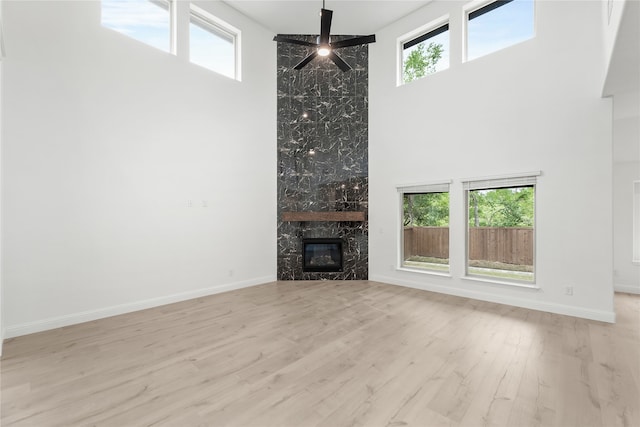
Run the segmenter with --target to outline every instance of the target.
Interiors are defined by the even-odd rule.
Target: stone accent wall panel
[[[278,191],[277,264],[279,280],[366,280],[368,276],[368,220],[361,222],[282,222],[282,211],[362,211],[368,213],[368,45],[338,49],[338,54],[354,69],[344,73],[328,59],[318,57],[302,70],[293,70],[294,66],[310,52],[311,48],[278,42],[277,75],[277,103]],[[343,260],[344,268],[342,272],[302,272],[302,238],[338,237],[343,239]],[[302,35],[287,35],[287,37],[315,42],[316,36]],[[331,36],[335,41],[354,36]]]

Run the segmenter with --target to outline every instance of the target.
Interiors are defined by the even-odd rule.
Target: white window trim
[[[486,181],[509,180],[515,182],[520,178],[537,177],[542,175],[542,171],[530,171],[532,172],[514,173],[510,174],[496,175],[477,177],[466,178],[460,180],[464,185],[470,183],[476,183],[482,181]]]
[[[463,63],[484,57],[485,55],[472,59],[468,59],[468,21],[469,23],[468,15],[473,12],[491,3],[493,3],[497,0],[473,0],[473,1],[463,6],[462,11],[463,34],[462,41],[462,61]],[[533,0],[533,34],[531,38],[536,37],[537,31],[537,0]],[[514,46],[515,45],[510,45],[498,50],[498,51],[508,47]],[[522,43],[519,42],[515,44]]]
[[[399,185],[395,187],[399,193],[415,193],[436,192],[449,191],[451,185],[453,181],[451,180],[444,181],[436,181],[425,183]]]
[[[640,266],[640,179],[633,182],[632,204],[633,202],[632,223],[632,264]]]
[[[150,44],[144,41],[119,30],[105,25],[103,21],[103,16],[101,10],[101,25],[102,27],[116,32],[137,42],[144,44],[153,48],[172,55],[177,56],[177,4],[178,0],[146,0],[150,3],[167,11],[169,15],[169,41],[168,50]],[[4,46],[0,46],[0,57],[3,56]],[[1,40],[1,33],[0,35],[0,42]]]
[[[404,194],[417,194],[433,192],[446,192],[451,194],[450,190],[453,180],[444,180],[442,181],[436,181],[425,183],[400,185],[396,186],[398,197],[399,206],[397,223],[399,223],[397,239],[397,249],[396,270],[430,275],[444,277],[451,277],[451,261],[449,264],[449,271],[441,271],[408,267],[403,265],[404,231],[403,221],[404,217],[404,202],[403,198]],[[451,227],[449,227],[449,237],[451,234]]]
[[[169,49],[168,53],[173,55],[177,55],[177,17],[176,19],[177,11],[176,6],[177,0],[148,0],[149,2],[154,3],[160,7],[166,7],[169,14]]]
[[[3,24],[1,16],[0,17],[0,62],[4,57],[5,59],[6,54],[4,41]]]
[[[500,279],[493,279],[489,277],[485,278],[484,276],[472,275],[466,275],[461,278],[464,280],[483,283],[488,284],[504,286],[523,288],[530,289],[539,290],[541,289],[535,282],[515,281],[510,281],[507,279],[502,280]]]
[[[178,17],[177,0],[169,0],[170,24],[170,53],[177,56],[178,52],[178,39],[177,35],[178,31]]]
[[[403,44],[441,26],[446,24],[450,24],[450,15],[446,14],[432,21],[397,38],[396,42],[397,50],[396,48],[397,56],[396,62],[397,66],[397,86],[405,85],[403,77],[404,73],[403,60]],[[450,46],[446,47],[450,50]]]
[[[469,22],[468,15],[474,11],[483,7],[497,0],[475,0],[467,4],[462,7],[462,17],[461,22],[463,23],[462,46],[462,63],[470,61],[468,58],[468,40],[469,36],[468,23]]]
[[[537,282],[537,240],[536,236],[537,232],[537,190],[538,186],[537,177],[543,175],[541,171],[531,172],[461,179],[464,193],[465,221],[465,267],[463,279],[472,280],[481,282],[512,286],[539,289]],[[524,186],[526,185],[533,185],[534,189],[534,209],[533,265],[534,277],[532,282],[506,279],[475,275],[469,273],[469,220],[468,216],[469,208],[469,203],[468,190],[508,187]]]
[[[189,10],[189,23],[191,23],[191,17],[193,16],[211,26],[216,30],[224,33],[228,35],[233,39],[234,51],[234,74],[233,79],[240,81],[242,76],[241,69],[241,30],[237,28],[207,11],[191,3]]]

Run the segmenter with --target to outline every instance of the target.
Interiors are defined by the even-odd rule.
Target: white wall
[[[602,24],[603,9],[598,1],[537,1],[536,6],[536,38],[467,63],[461,63],[462,24],[461,2],[437,1],[377,33],[378,42],[371,47],[370,112],[370,279],[384,282],[606,321],[614,321],[612,270],[612,173],[611,100],[600,98],[604,76]],[[465,210],[460,179],[533,171],[542,170],[537,189],[536,290],[474,281],[464,278],[465,250]],[[400,225],[398,196],[395,187],[400,184],[438,181],[452,178],[451,196],[450,278],[397,270]],[[448,13],[450,17],[452,52],[450,69],[401,87],[396,87],[396,41],[398,37]],[[565,286],[573,286],[573,296],[564,294]]]
[[[632,240],[633,226],[632,214],[633,210],[633,181],[640,180],[640,2],[628,0],[624,2],[614,2],[613,7],[614,12],[618,9],[618,16],[605,26],[608,35],[605,39],[609,53],[607,74],[602,93],[613,98],[613,215],[614,219],[613,238],[613,268],[614,286],[617,291],[640,293],[640,265],[633,264],[633,244]]]
[[[613,98],[614,108],[613,135],[614,158],[613,171],[613,213],[614,217],[613,238],[614,245],[613,252],[614,284],[617,291],[636,293],[640,293],[640,265],[632,263],[633,203],[633,182],[640,180],[640,98],[637,92],[617,93]]]
[[[2,61],[4,57],[4,52],[3,45],[4,41],[3,36],[2,11],[2,1],[0,0],[0,194],[2,190],[2,100]],[[3,278],[2,263],[0,262],[0,356],[2,356],[3,343],[5,335],[5,327],[3,306],[4,302],[3,291]],[[0,196],[0,234],[2,229],[2,200]],[[2,259],[2,240],[0,237],[0,260]]]
[[[7,52],[3,74],[2,242],[7,336],[12,336],[272,280],[275,276],[275,159],[276,155],[275,48],[271,33],[219,2],[205,2],[200,4],[242,31],[243,82],[234,81],[189,63],[184,54],[177,57],[154,49],[100,25],[100,2],[94,1],[8,2],[3,5]]]

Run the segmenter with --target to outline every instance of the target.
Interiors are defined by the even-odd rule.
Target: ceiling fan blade
[[[360,45],[365,44],[374,43],[376,40],[374,35],[370,35],[366,36],[363,36],[344,40],[338,41],[331,43],[331,47],[335,49],[336,48],[341,48]]]
[[[318,46],[316,45],[318,44],[309,42],[302,40],[293,39],[276,35],[273,39],[274,41],[300,45],[307,46]]]
[[[341,58],[333,51],[332,50],[328,56],[343,72],[349,71],[353,68]]]
[[[320,35],[319,44],[328,44],[329,42],[330,31],[333,11],[325,9],[321,9],[321,30]]]
[[[294,67],[295,70],[299,70],[306,66],[306,65],[314,59],[318,55],[317,51],[314,51],[306,57],[296,65]]]

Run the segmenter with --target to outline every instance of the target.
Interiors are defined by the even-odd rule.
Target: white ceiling
[[[325,0],[325,8],[333,11],[331,34],[363,35],[373,34],[378,30],[428,4],[433,0]],[[322,6],[322,0],[223,0],[227,4],[271,30],[274,34],[318,34],[320,30],[320,20],[319,13]]]

